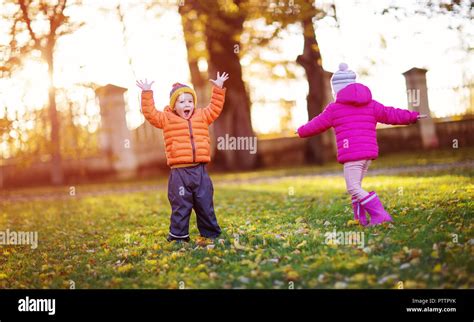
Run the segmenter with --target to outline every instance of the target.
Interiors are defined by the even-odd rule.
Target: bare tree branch
[[[40,50],[41,46],[40,43],[36,36],[36,35],[32,29],[31,24],[31,20],[28,13],[28,6],[31,2],[27,0],[19,0],[18,4],[19,3],[21,11],[23,15],[23,19],[26,24],[28,30],[31,38],[34,42],[36,48]]]

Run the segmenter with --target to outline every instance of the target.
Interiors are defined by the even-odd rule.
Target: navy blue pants
[[[219,236],[221,232],[215,215],[213,203],[213,193],[214,191],[212,182],[207,172],[205,163],[202,163],[197,166],[171,169],[168,185],[168,198],[172,209],[170,229],[168,240],[189,240],[189,223],[192,209],[196,210],[197,226],[201,236],[209,238],[215,238]]]

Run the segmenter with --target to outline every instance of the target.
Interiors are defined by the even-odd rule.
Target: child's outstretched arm
[[[417,119],[426,118],[426,115],[420,115],[420,113],[415,111],[411,111],[397,108],[386,106],[374,100],[375,105],[374,108],[375,115],[377,122],[388,124],[397,125],[407,125],[412,123],[416,123]]]
[[[154,126],[161,129],[164,127],[165,121],[166,119],[163,112],[156,110],[153,97],[153,92],[151,89],[151,85],[155,82],[148,83],[146,78],[144,83],[140,80],[137,80],[136,85],[142,89],[141,100],[141,104],[142,112],[146,119]]]
[[[332,125],[332,119],[330,115],[330,105],[325,108],[323,112],[314,118],[304,125],[298,128],[297,133],[301,138],[307,137],[319,134],[329,129]]]
[[[215,121],[220,114],[224,105],[226,89],[222,87],[224,83],[229,77],[228,73],[223,72],[221,76],[217,71],[217,80],[210,80],[214,85],[212,89],[211,102],[207,107],[203,109],[203,116],[207,123],[210,124]]]

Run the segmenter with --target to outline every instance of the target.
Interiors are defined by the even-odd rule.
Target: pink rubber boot
[[[384,208],[380,200],[373,190],[369,195],[360,200],[360,205],[369,213],[370,217],[370,221],[369,226],[374,226],[386,222],[391,222],[393,221],[391,217],[388,213]]]
[[[364,209],[360,204],[360,203],[356,198],[352,197],[352,206],[354,214],[354,220],[359,220],[359,223],[364,226],[365,226],[368,224],[365,210]]]

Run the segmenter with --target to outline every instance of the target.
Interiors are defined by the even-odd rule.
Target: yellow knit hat
[[[186,85],[179,83],[175,83],[170,93],[170,103],[169,105],[172,110],[174,110],[175,103],[178,97],[183,93],[188,93],[192,95],[194,100],[194,106],[197,106],[197,97],[195,92],[194,89]]]

